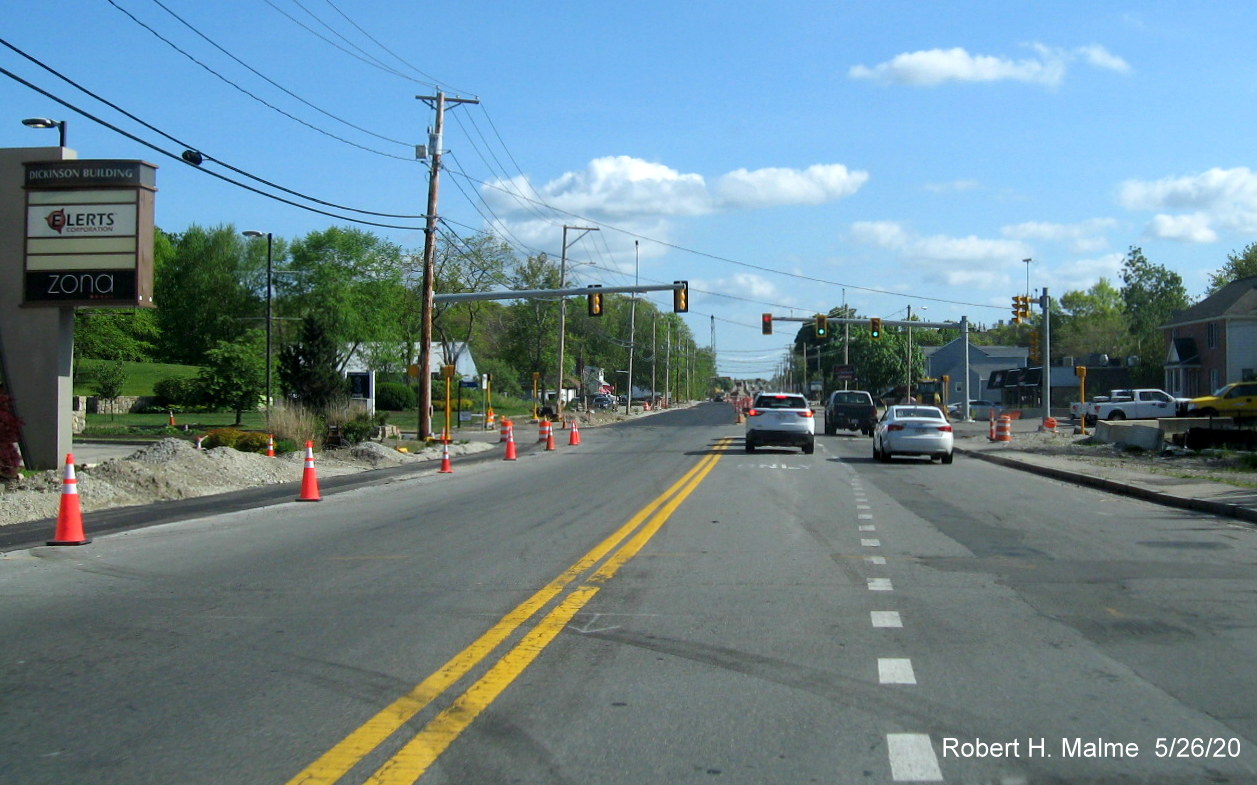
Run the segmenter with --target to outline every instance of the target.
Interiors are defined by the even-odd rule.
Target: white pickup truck
[[[1174,397],[1160,389],[1120,389],[1111,391],[1109,396],[1098,396],[1085,405],[1085,416],[1087,424],[1092,424],[1098,420],[1149,419],[1178,416],[1186,410],[1188,399]]]

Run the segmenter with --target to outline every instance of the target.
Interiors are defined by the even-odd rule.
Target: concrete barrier
[[[1103,442],[1137,447],[1151,451],[1160,451],[1165,440],[1161,428],[1156,421],[1139,422],[1133,421],[1109,421],[1101,420],[1096,425],[1094,432],[1094,440]]]

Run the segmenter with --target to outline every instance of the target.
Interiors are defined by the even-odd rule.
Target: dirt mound
[[[291,453],[273,458],[223,447],[200,451],[184,440],[164,439],[121,459],[113,459],[77,471],[78,488],[84,512],[110,508],[224,493],[250,487],[300,481],[304,462],[304,452]],[[11,488],[0,491],[0,526],[31,520],[57,517],[63,482],[62,470],[50,470],[24,478]],[[379,444],[368,442],[316,455],[316,467],[320,478],[409,463],[420,463],[440,459],[440,449],[429,448],[418,454],[403,454]],[[457,445],[451,450],[464,453],[488,449],[490,445]]]

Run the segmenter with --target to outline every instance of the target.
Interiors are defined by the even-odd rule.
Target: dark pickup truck
[[[857,430],[866,436],[872,436],[875,427],[878,413],[871,394],[866,391],[847,390],[831,392],[824,409],[824,434],[833,436],[839,428],[853,431]]]

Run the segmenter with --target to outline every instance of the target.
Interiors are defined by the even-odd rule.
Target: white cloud
[[[869,178],[868,172],[851,171],[841,164],[818,164],[805,169],[769,168],[754,170],[739,169],[718,177],[713,187],[701,174],[680,172],[669,167],[628,156],[610,156],[592,160],[583,170],[568,172],[538,187],[522,177],[491,183],[482,194],[498,216],[522,216],[535,214],[538,205],[525,203],[510,194],[518,193],[568,212],[598,218],[614,219],[703,215],[728,210],[799,204],[821,204],[853,195]]]
[[[1009,57],[971,54],[963,48],[923,50],[900,54],[888,61],[872,67],[857,65],[850,68],[848,74],[852,79],[866,79],[884,83],[931,87],[950,82],[984,82],[1013,81],[1056,87],[1063,81],[1069,65],[1080,60],[1092,66],[1122,72],[1129,72],[1130,67],[1124,60],[1110,53],[1103,47],[1095,44],[1069,51],[1037,44],[1031,44],[1038,57],[1014,60]]]
[[[868,173],[860,171],[852,172],[840,164],[814,165],[802,170],[782,168],[766,168],[753,171],[738,169],[723,176],[717,181],[715,199],[720,206],[731,208],[756,208],[795,204],[822,204],[852,195],[868,181]]]
[[[980,185],[979,181],[968,179],[962,179],[946,183],[932,183],[922,186],[923,190],[934,193],[966,192],[977,189]]]
[[[1123,183],[1119,191],[1119,203],[1131,210],[1164,211],[1181,210],[1180,214],[1160,213],[1153,218],[1147,228],[1148,233],[1157,237],[1195,243],[1210,243],[1218,240],[1220,231],[1238,234],[1251,234],[1257,230],[1257,174],[1246,167],[1223,169],[1217,167],[1200,173],[1151,181],[1134,180]]]
[[[1117,225],[1115,219],[1099,218],[1072,224],[1065,224],[1045,222],[1029,222],[1003,227],[1001,233],[1006,237],[1019,240],[1044,240],[1052,242],[1068,243],[1071,250],[1076,253],[1092,253],[1107,247],[1108,243],[1105,233]]]
[[[1113,252],[1097,258],[1080,259],[1052,267],[1051,280],[1060,282],[1054,284],[1061,292],[1078,290],[1085,291],[1093,286],[1102,278],[1106,278],[1115,285],[1120,286],[1120,275],[1127,255],[1120,252]]]
[[[965,237],[953,237],[944,235],[918,236],[895,221],[856,222],[851,228],[850,236],[853,241],[894,251],[911,268],[923,277],[912,282],[915,287],[925,283],[966,286],[983,289],[1005,286],[1009,280],[1008,265],[1032,255],[1030,246],[1017,240],[983,238],[972,235]]]
[[[1153,218],[1148,227],[1149,234],[1160,238],[1192,243],[1210,243],[1218,241],[1218,234],[1210,225],[1211,221],[1208,215],[1199,213],[1177,215],[1159,214]]]

